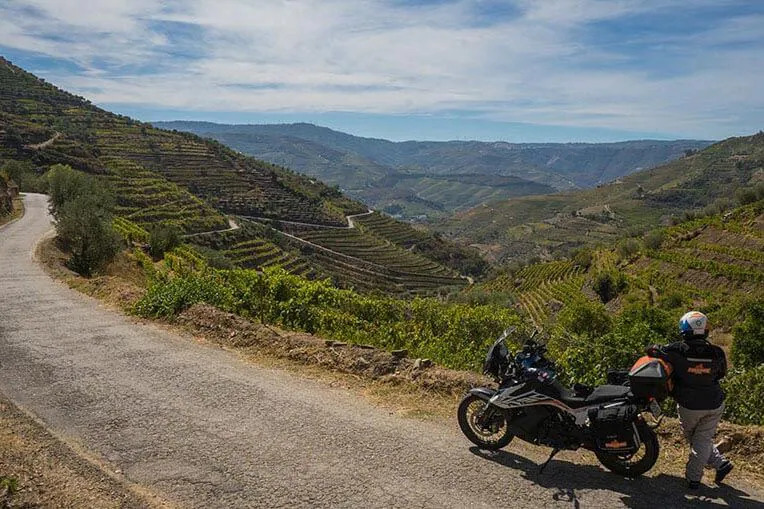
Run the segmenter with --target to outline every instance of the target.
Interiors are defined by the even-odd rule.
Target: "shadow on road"
[[[720,487],[705,485],[697,492],[689,495],[684,478],[662,473],[654,477],[625,478],[609,472],[595,465],[587,465],[577,464],[562,460],[552,460],[543,474],[539,474],[540,465],[525,458],[506,451],[485,451],[471,446],[470,451],[475,455],[522,472],[524,478],[542,487],[557,490],[551,497],[556,501],[569,501],[576,509],[581,505],[576,490],[604,490],[622,494],[621,500],[626,507],[638,509],[654,509],[658,507],[672,508],[676,507],[715,508],[723,507],[764,509],[764,503],[749,499],[750,495],[742,490],[725,485]]]

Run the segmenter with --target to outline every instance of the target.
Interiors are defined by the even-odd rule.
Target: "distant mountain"
[[[764,185],[764,131],[752,136],[731,138],[710,146],[701,151],[652,169],[640,171],[596,188],[542,196],[530,196],[473,208],[434,226],[441,232],[470,244],[478,245],[495,260],[534,257],[552,257],[581,246],[601,244],[608,245],[626,234],[659,226],[704,208],[714,209],[733,204],[739,190]]]
[[[457,141],[441,142],[401,142],[359,137],[310,124],[236,125],[178,121],[154,123],[160,127],[190,132],[215,139],[240,151],[341,186],[350,195],[380,209],[410,217],[419,215],[438,216],[492,201],[533,194],[545,194],[561,190],[591,187],[639,170],[652,167],[706,146],[712,142],[693,140],[663,141],[644,140],[602,144],[549,144],[543,143],[521,144],[501,142]],[[512,179],[480,179],[479,176],[508,177]]]

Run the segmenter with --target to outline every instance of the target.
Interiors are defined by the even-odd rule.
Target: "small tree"
[[[81,196],[91,196],[97,201],[97,205],[102,211],[111,213],[114,206],[114,198],[104,185],[94,177],[73,169],[65,165],[58,164],[51,167],[48,173],[49,205],[53,216],[58,219],[60,209],[66,202]]]
[[[619,259],[623,260],[627,260],[640,252],[641,247],[641,243],[636,239],[631,238],[623,240],[619,243],[616,249]]]
[[[587,248],[580,248],[573,252],[572,258],[572,262],[580,267],[584,270],[588,270],[592,263],[593,257],[592,250]]]
[[[62,244],[72,253],[68,265],[71,269],[83,275],[88,276],[100,269],[114,257],[121,247],[121,240],[118,234],[113,230],[111,214],[103,207],[98,195],[81,195],[67,201],[58,209],[56,228],[58,236]]]
[[[164,253],[173,249],[181,244],[181,236],[180,232],[175,226],[169,225],[159,225],[151,230],[149,240],[149,248],[151,256],[156,260],[161,259]]]
[[[112,221],[113,196],[93,177],[63,165],[55,165],[49,172],[48,179],[50,192],[49,201],[51,212],[56,219],[56,229],[59,240],[63,246],[72,253],[68,265],[71,269],[87,277],[113,259],[122,244],[119,235],[113,230]]]
[[[746,318],[740,323],[733,328],[734,338],[731,353],[732,360],[736,367],[747,368],[752,368],[764,364],[764,303],[760,302],[756,302],[748,305],[745,311]]]

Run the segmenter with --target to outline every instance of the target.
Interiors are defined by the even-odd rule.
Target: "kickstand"
[[[555,447],[549,457],[544,463],[541,467],[539,471],[539,475],[541,475],[546,467],[550,462],[556,455],[556,454],[560,452],[560,449],[556,448]]]

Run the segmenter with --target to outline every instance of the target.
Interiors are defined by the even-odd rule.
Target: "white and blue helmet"
[[[690,311],[682,316],[679,322],[680,333],[684,338],[699,337],[707,337],[709,329],[708,319],[706,315],[697,311]]]

